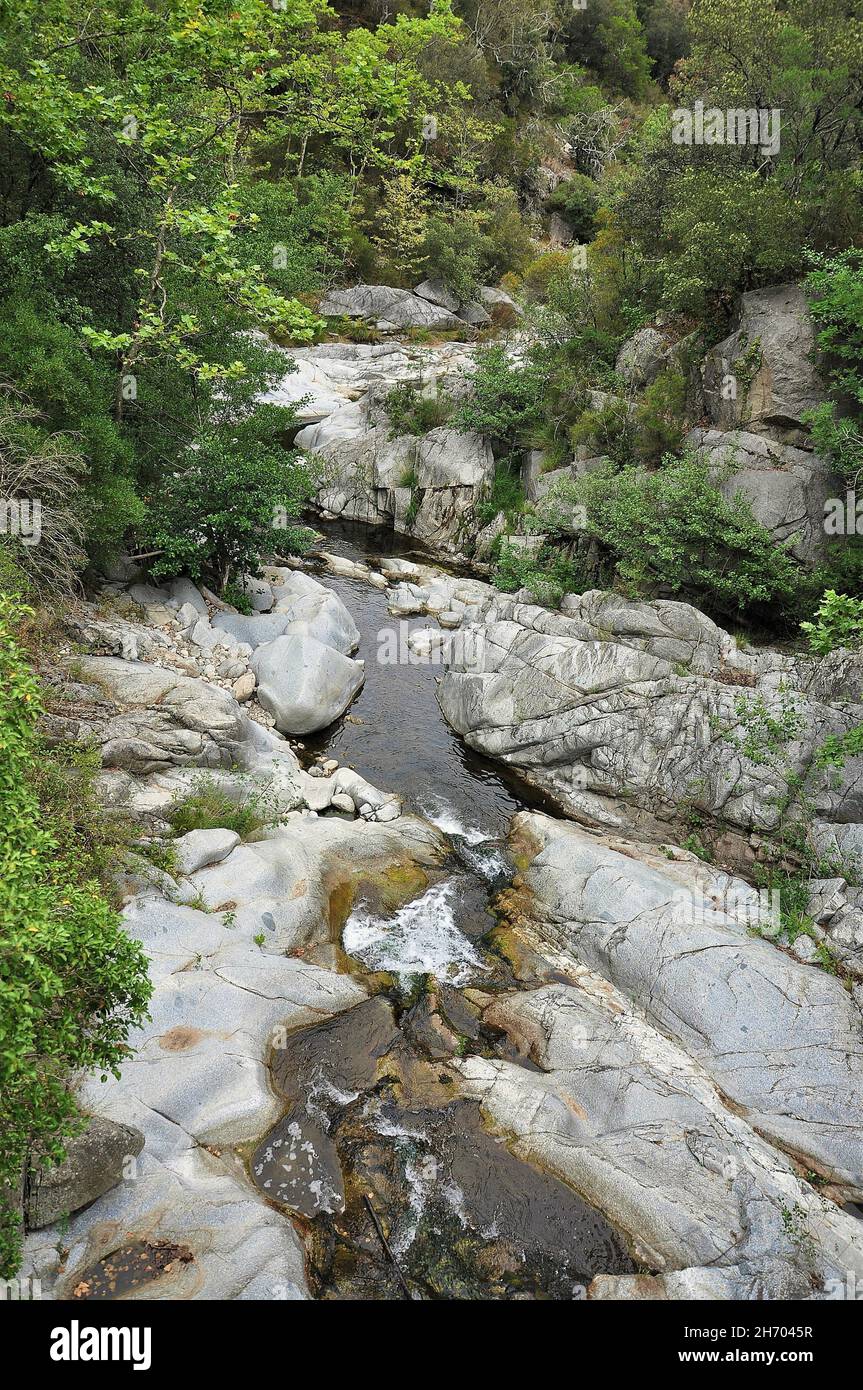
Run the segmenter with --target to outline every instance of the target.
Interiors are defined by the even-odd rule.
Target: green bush
[[[449,209],[429,216],[426,226],[423,249],[424,273],[427,278],[441,281],[459,300],[467,302],[475,299],[482,280],[482,270],[487,241],[475,212],[461,209]]]
[[[825,401],[806,416],[816,448],[820,454],[830,458],[849,486],[854,487],[863,467],[863,429],[858,421],[849,416],[839,417],[835,401]]]
[[[827,358],[830,381],[835,390],[852,398],[858,406],[863,407],[863,250],[849,250],[832,257],[818,256],[809,257],[814,265],[805,282],[814,319],[819,326],[818,345]]]
[[[844,403],[841,410],[836,400],[825,401],[807,417],[817,449],[831,458],[850,486],[855,486],[863,466],[863,311],[863,252],[853,250],[832,257],[816,256],[809,257],[814,266],[805,282],[813,317],[819,328],[817,342],[824,356],[832,394]]]
[[[120,548],[126,531],[141,520],[144,509],[136,488],[134,447],[111,417],[114,381],[110,367],[91,358],[76,331],[55,319],[34,297],[30,302],[14,295],[0,307],[0,382],[14,382],[24,399],[17,404],[27,410],[31,401],[38,411],[38,424],[46,434],[63,436],[83,462],[78,486],[85,502],[80,511],[88,552],[98,560],[111,557]]]
[[[4,516],[0,543],[22,573],[26,573],[32,587],[55,600],[77,588],[77,573],[84,568],[86,557],[81,545],[85,529],[83,517],[86,509],[80,482],[86,467],[70,435],[47,433],[38,426],[36,412],[0,391],[0,496],[4,509],[18,507],[16,515]]]
[[[476,431],[489,438],[498,451],[510,455],[524,447],[532,432],[538,428],[542,420],[543,377],[539,368],[529,363],[523,366],[513,364],[502,347],[497,345],[478,352],[469,395],[455,410],[450,422],[455,428],[465,432]]]
[[[596,182],[584,174],[576,174],[561,182],[548,197],[545,204],[547,210],[562,215],[571,228],[575,241],[581,243],[590,243],[596,232],[595,218],[599,207],[599,191]]]
[[[382,404],[389,421],[389,438],[393,439],[406,435],[420,436],[447,423],[453,408],[450,398],[443,393],[433,396],[424,396],[419,388],[413,383],[405,382],[397,385],[388,392]]]
[[[574,448],[587,446],[598,455],[606,455],[620,467],[632,462],[635,453],[636,437],[635,421],[627,402],[623,398],[612,397],[597,408],[585,410],[570,430],[570,441]]]
[[[79,1125],[71,1078],[74,1073],[98,1071],[115,1074],[128,1053],[127,1034],[143,1020],[150,991],[146,958],[139,944],[132,941],[98,883],[99,863],[85,832],[79,833],[74,800],[65,794],[53,810],[50,796],[40,804],[35,772],[46,754],[38,749],[36,721],[41,709],[39,686],[13,634],[13,602],[0,595],[0,790],[4,806],[4,833],[0,842],[0,1276],[11,1277],[18,1266],[20,1233],[15,1196],[27,1162],[61,1160],[64,1141]],[[42,791],[50,789],[43,773]]]
[[[519,469],[508,459],[498,461],[495,465],[492,485],[489,493],[476,507],[477,517],[483,525],[489,524],[499,513],[503,513],[510,524],[514,524],[524,508],[525,500]]]
[[[202,434],[198,448],[189,452],[182,469],[165,477],[151,504],[147,525],[150,547],[159,553],[151,568],[155,578],[184,574],[195,580],[208,579],[221,591],[233,579],[258,570],[262,556],[277,550],[283,553],[302,550],[310,535],[308,529],[293,523],[313,490],[307,471],[277,444],[275,432],[283,427],[282,411],[262,406],[247,420]],[[270,420],[269,437],[260,417],[265,410]]]
[[[614,91],[636,98],[645,94],[650,74],[650,62],[647,55],[645,34],[639,16],[640,6],[633,0],[591,0],[586,6],[569,12],[562,22],[562,38],[571,61],[581,64],[599,76]]]
[[[828,589],[824,594],[814,621],[801,623],[801,629],[806,635],[811,650],[820,656],[842,647],[857,651],[863,644],[863,601]]]
[[[645,392],[637,409],[635,418],[636,430],[635,449],[640,459],[647,464],[656,464],[667,454],[677,454],[682,445],[685,431],[686,383],[680,370],[668,369],[658,375]]]
[[[531,302],[547,302],[554,282],[569,275],[572,269],[572,258],[569,252],[562,251],[548,251],[535,258],[526,266],[522,277],[521,289]]]
[[[795,604],[801,581],[799,568],[784,546],[777,546],[741,496],[726,500],[715,485],[706,463],[690,453],[679,459],[667,457],[657,472],[631,466],[618,472],[606,467],[556,489],[559,506],[583,505],[586,510],[586,531],[609,557],[613,577],[635,595],[682,594],[728,614],[783,612]]]
[[[540,605],[557,608],[566,592],[577,592],[583,587],[582,578],[573,565],[551,546],[544,546],[538,551],[527,551],[514,545],[503,536],[498,547],[492,577],[494,585],[504,592],[516,592],[523,588],[529,590]]]
[[[233,794],[209,775],[204,775],[195,781],[189,791],[176,796],[168,809],[166,818],[175,836],[180,836],[194,830],[205,829],[224,829],[233,831],[245,840],[279,821],[283,813],[268,784],[250,784],[242,789],[239,796]]]

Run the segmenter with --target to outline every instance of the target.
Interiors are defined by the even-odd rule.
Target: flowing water
[[[606,1220],[557,1179],[514,1157],[482,1124],[477,1103],[457,1098],[451,1058],[473,1054],[519,1061],[507,1040],[485,1027],[470,991],[502,993],[542,981],[515,971],[499,940],[493,900],[513,876],[505,842],[511,819],[522,808],[542,801],[464,746],[443,721],[436,694],[442,667],[433,663],[379,662],[382,632],[434,625],[432,618],[396,619],[388,613],[386,593],[364,582],[326,572],[320,578],[343,599],[360,631],[366,683],[346,716],[304,747],[308,760],[325,753],[352,767],[377,786],[401,796],[405,808],[438,825],[453,849],[445,865],[416,896],[389,912],[372,900],[357,902],[341,927],[341,946],[374,993],[366,1003],[291,1036],[272,1062],[273,1084],[286,1101],[286,1113],[251,1155],[251,1174],[268,1197],[288,1210],[304,1232],[313,1282],[322,1298],[511,1298],[580,1298],[591,1275],[632,1270],[623,1242]],[[399,546],[393,533],[337,523],[325,527],[322,549],[365,564],[390,556],[428,560]]]
[[[507,784],[498,767],[469,750],[449,729],[439,711],[436,691],[443,667],[437,662],[385,664],[378,659],[390,645],[381,635],[436,625],[431,617],[395,618],[388,613],[386,594],[366,583],[326,572],[319,577],[343,599],[363,637],[358,655],[366,660],[366,680],[346,719],[342,719],[315,740],[307,740],[307,749],[326,752],[358,770],[378,787],[400,794],[408,807],[435,823],[446,833],[456,835],[475,845],[505,836],[512,816],[526,803],[515,783]],[[373,564],[388,555],[434,563],[425,556],[399,545],[394,533],[355,525],[318,523],[325,536],[321,549],[354,561]]]

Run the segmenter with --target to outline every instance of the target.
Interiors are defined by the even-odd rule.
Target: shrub
[[[557,212],[563,216],[571,229],[575,240],[580,243],[589,243],[595,234],[595,216],[599,206],[599,192],[596,182],[585,174],[577,174],[560,183],[546,200],[545,207],[551,212]]]
[[[379,256],[383,278],[397,284],[413,283],[424,271],[425,261],[423,251],[427,210],[427,198],[425,192],[410,173],[396,173],[386,184],[383,197],[375,215],[375,228],[370,238]]]
[[[434,396],[424,396],[416,384],[405,382],[397,385],[388,392],[382,404],[390,423],[389,435],[391,439],[406,435],[420,436],[447,423],[452,409],[452,403],[449,397],[442,393]]]
[[[565,593],[579,590],[581,578],[571,563],[549,546],[544,546],[538,551],[525,550],[502,538],[498,549],[492,577],[495,586],[505,592],[515,592],[523,588],[529,590],[539,604],[553,608],[558,607]]]
[[[608,258],[600,262],[592,251],[590,268],[578,269],[568,257],[565,264],[553,270],[547,284],[545,304],[532,310],[539,336],[546,350],[553,350],[557,358],[556,372],[568,382],[575,382],[581,391],[591,385],[612,386],[616,356],[622,343],[632,330],[630,323],[621,315],[616,274]]]
[[[81,545],[85,531],[80,483],[86,467],[70,436],[46,433],[37,426],[37,413],[12,397],[0,397],[0,498],[3,544],[14,553],[14,563],[28,576],[35,589],[53,595],[73,590],[77,574],[87,561]]]
[[[425,276],[440,281],[462,301],[469,301],[475,298],[481,282],[483,260],[486,240],[476,213],[465,210],[454,209],[431,215],[426,225],[425,239],[422,250]]]
[[[657,472],[631,466],[616,474],[611,468],[599,469],[574,482],[561,484],[556,491],[560,505],[580,504],[586,508],[586,530],[610,557],[613,574],[633,594],[685,593],[726,613],[789,607],[795,602],[800,586],[800,570],[785,548],[774,543],[768,531],[756,521],[747,503],[739,495],[729,502],[717,488],[704,461],[687,453],[680,459],[667,457]]]
[[[830,589],[825,592],[813,622],[801,622],[801,630],[806,634],[810,649],[821,656],[839,648],[843,647],[857,651],[863,644],[863,600],[853,598]]]
[[[548,298],[551,285],[559,277],[569,275],[572,269],[572,259],[570,253],[563,251],[550,251],[542,254],[527,265],[522,276],[521,289],[530,300],[545,302]]]
[[[805,281],[813,317],[819,326],[817,341],[824,356],[832,393],[847,404],[842,413],[834,400],[826,401],[807,416],[817,448],[829,456],[851,486],[855,486],[863,464],[863,430],[860,425],[863,412],[863,252],[851,250],[832,257],[812,256],[813,269]]]
[[[87,866],[87,875],[97,881],[105,894],[118,906],[116,872],[126,859],[135,836],[134,823],[126,813],[105,809],[98,791],[98,779],[102,770],[100,747],[94,742],[60,741],[49,746],[37,738],[34,744],[33,787],[57,838],[65,847],[72,863]]]
[[[529,229],[522,214],[517,195],[514,189],[502,183],[486,183],[479,207],[485,233],[481,273],[482,283],[497,283],[505,274],[522,272],[534,253],[534,248]]]
[[[831,384],[839,392],[846,394],[863,408],[863,250],[849,250],[832,257],[814,256],[810,258],[814,265],[805,282],[813,316],[819,326],[818,346],[827,356]]]
[[[15,1198],[27,1162],[55,1162],[63,1158],[63,1140],[80,1127],[70,1074],[95,1070],[116,1074],[128,1050],[128,1032],[143,1021],[150,991],[146,959],[139,944],[131,941],[98,883],[86,839],[75,833],[74,805],[66,800],[55,816],[50,801],[41,806],[34,781],[37,751],[36,719],[40,711],[40,692],[13,634],[11,601],[0,596],[0,680],[3,696],[0,712],[0,780],[5,818],[0,857],[0,1275],[11,1278],[18,1264],[19,1226]]]
[[[541,423],[543,383],[541,371],[533,363],[522,366],[513,364],[502,347],[497,345],[477,353],[470,394],[455,410],[450,423],[461,431],[476,431],[490,438],[499,451],[511,454],[521,447]]]
[[[836,403],[826,400],[813,411],[807,413],[806,420],[810,427],[814,443],[818,452],[830,458],[849,486],[854,486],[863,467],[863,431],[857,420],[847,416],[839,418]]]
[[[685,431],[686,383],[680,370],[668,369],[658,375],[645,392],[636,412],[636,452],[643,462],[655,464],[666,454],[676,454],[681,448]]]
[[[476,506],[476,515],[483,525],[488,525],[501,511],[505,516],[512,525],[524,508],[525,498],[519,470],[515,468],[510,460],[501,460],[496,463],[490,493]]]
[[[178,795],[169,806],[166,818],[175,836],[180,836],[197,829],[225,829],[233,831],[243,839],[248,839],[281,819],[282,811],[268,784],[252,784],[242,789],[239,795],[234,795],[211,776],[205,775],[195,781],[189,791]]]
[[[636,437],[635,421],[627,402],[621,398],[611,397],[597,408],[585,410],[570,430],[570,440],[575,449],[585,444],[598,455],[605,454],[618,465],[622,466],[632,461],[635,449]]]
[[[222,592],[222,598],[240,613],[247,616],[251,615],[254,611],[249,595],[240,584],[231,582],[225,585]]]
[[[80,457],[81,467],[75,470],[75,491],[82,491],[85,501],[76,511],[86,535],[86,550],[97,560],[111,557],[121,546],[126,531],[141,520],[144,508],[136,492],[134,448],[111,417],[115,381],[110,366],[94,361],[83,348],[78,332],[56,320],[48,308],[39,303],[39,290],[34,288],[30,302],[16,296],[4,302],[0,316],[0,380],[16,382],[25,411],[34,403],[39,415],[30,417],[43,433],[64,441],[65,454]],[[67,506],[72,500],[71,491],[66,498]]]

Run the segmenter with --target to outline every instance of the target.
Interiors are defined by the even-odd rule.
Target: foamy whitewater
[[[435,885],[419,898],[403,906],[390,919],[375,917],[361,909],[351,915],[343,930],[343,944],[346,951],[375,971],[386,971],[401,977],[426,973],[459,986],[467,983],[477,971],[485,968],[480,958],[456,924],[452,905],[455,889],[453,881]]]
[[[454,808],[443,797],[433,797],[428,801],[420,803],[420,809],[425,817],[447,836],[462,839],[469,845],[477,845],[485,842],[491,838],[487,832],[475,827],[465,827]]]

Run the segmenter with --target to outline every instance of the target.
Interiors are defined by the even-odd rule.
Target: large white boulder
[[[724,496],[730,500],[738,493],[748,502],[754,516],[771,534],[778,543],[788,542],[791,553],[802,563],[813,566],[823,560],[828,543],[824,527],[825,505],[828,499],[843,496],[842,485],[832,465],[815,453],[746,431],[721,432],[695,429],[686,440],[708,464]]]
[[[363,683],[365,674],[362,663],[353,660],[307,634],[294,633],[280,637],[256,650],[250,662],[258,680],[258,698],[262,706],[274,716],[277,728],[283,733],[300,736],[325,728],[345,712]]]
[[[325,316],[361,318],[374,320],[386,327],[397,328],[421,327],[431,329],[445,329],[464,326],[462,321],[452,312],[409,291],[385,286],[359,285],[352,288],[330,292],[320,304],[320,312]]]
[[[733,332],[706,355],[701,373],[710,420],[721,430],[740,428],[756,433],[773,432],[792,443],[806,437],[803,416],[818,405],[825,395],[819,378],[814,328],[805,291],[795,283],[748,292],[741,297]]]
[[[416,457],[416,483],[422,488],[476,487],[490,479],[493,472],[493,456],[490,444],[482,435],[472,432],[462,432],[446,427],[440,427],[430,431],[419,440]]]
[[[298,634],[313,637],[319,642],[345,655],[349,655],[358,648],[360,640],[360,633],[353,619],[342,601],[335,593],[324,591],[319,594],[308,594],[288,602],[284,608],[279,603],[277,611],[283,611],[290,620],[284,630],[284,635]]]

